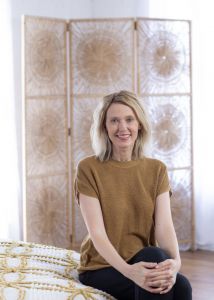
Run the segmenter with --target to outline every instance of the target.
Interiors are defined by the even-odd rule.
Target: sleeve
[[[169,191],[170,198],[172,195],[172,191],[170,186],[168,174],[166,165],[165,164],[161,162],[158,173],[158,177],[157,188],[156,197],[161,194],[165,192]]]
[[[83,161],[81,161],[78,166],[77,169],[75,178],[74,183],[74,189],[75,199],[78,203],[79,205],[79,195],[80,193],[85,195],[88,196],[93,197],[98,199],[98,191],[96,181],[92,170],[88,164]]]

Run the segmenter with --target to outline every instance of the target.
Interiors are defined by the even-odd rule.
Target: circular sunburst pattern
[[[60,41],[55,33],[50,31],[45,30],[43,31],[39,31],[34,37],[30,54],[30,60],[33,74],[38,81],[42,82],[50,83],[54,81],[59,72],[63,67],[63,62],[61,52],[61,45]]]
[[[64,21],[45,19],[46,18],[25,17],[25,76],[26,96],[47,95],[63,95],[66,91],[66,24]]]
[[[119,38],[111,32],[106,30],[98,30],[88,35],[86,40],[80,40],[77,49],[76,57],[79,70],[79,75],[86,81],[90,84],[101,86],[107,86],[113,82],[115,83],[121,80],[122,77],[128,72],[127,68],[128,57],[128,53],[124,52],[125,44],[122,38]]]
[[[157,97],[146,97],[142,100],[143,104],[147,109],[150,120],[152,133],[151,153],[149,154],[156,158],[162,160],[171,168],[186,167],[191,165],[191,139],[190,116],[190,98],[187,96],[161,96]]]
[[[53,179],[54,182],[51,182],[52,179],[46,180],[42,180],[37,183],[36,181],[31,183],[31,187],[30,191],[31,195],[28,195],[28,212],[27,210],[28,222],[28,236],[31,241],[57,246],[61,246],[65,243],[67,227],[66,206],[66,187],[65,182],[63,182],[61,178],[58,178],[58,183],[57,180]],[[62,191],[64,187],[65,191]],[[30,196],[31,201],[29,201]]]
[[[138,37],[138,47],[139,75],[139,93],[142,94],[190,93],[190,65],[189,32],[190,30],[188,21],[176,21],[144,20],[138,20],[138,29],[137,33]]]
[[[171,155],[179,150],[182,146],[186,139],[186,129],[185,122],[186,124],[185,115],[181,111],[177,110],[175,106],[169,103],[167,104],[160,105],[153,116],[154,120],[152,126],[153,145],[154,145],[156,152],[158,152],[162,155],[167,155],[167,156]]]
[[[185,50],[183,45],[176,35],[170,32],[164,31],[160,31],[155,33],[147,40],[146,45],[144,49],[144,55],[143,59],[145,60],[145,66],[147,69],[147,71],[153,79],[154,81],[161,80],[165,81],[165,82],[173,80],[179,77],[184,68],[185,62]]]
[[[62,126],[61,121],[61,116],[55,111],[50,109],[45,111],[44,110],[43,114],[35,115],[32,118],[31,132],[32,136],[31,139],[34,150],[41,156],[51,156],[56,155],[59,151],[60,146],[61,148],[61,143],[60,143],[62,138],[61,135]]]
[[[120,89],[133,89],[133,24],[131,20],[123,21],[115,21],[117,22],[111,21],[93,22],[72,22],[71,26],[72,36],[71,50],[72,56],[71,60],[72,66],[72,70],[74,94],[101,94],[111,92]]]
[[[33,100],[28,101],[27,112],[27,167],[28,175],[37,175],[60,171],[66,171],[67,165],[67,145],[66,138],[67,140],[66,121],[67,117],[65,114],[65,104],[64,100]]]

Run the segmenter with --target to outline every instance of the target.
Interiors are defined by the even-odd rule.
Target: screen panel
[[[152,139],[150,153],[151,156],[162,161],[167,165],[170,177],[170,182],[174,190],[172,200],[172,209],[173,219],[178,238],[180,248],[185,249],[194,248],[194,217],[193,208],[194,204],[193,195],[193,168],[192,145],[192,100],[191,77],[191,30],[190,21],[182,20],[171,20],[139,18],[137,21],[137,64],[138,72],[137,89],[143,103],[147,110],[151,125],[152,135]]]
[[[24,79],[25,123],[25,181],[26,185],[25,206],[25,238],[27,241],[40,243],[63,247],[69,247],[70,243],[70,210],[68,182],[68,124],[67,85],[66,32],[67,26],[64,20],[34,17],[28,16],[24,18],[24,61]]]

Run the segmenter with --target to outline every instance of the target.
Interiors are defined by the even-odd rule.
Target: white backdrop
[[[9,237],[15,239],[19,237],[20,231],[19,225],[21,218],[19,214],[20,194],[20,182],[18,178],[18,155],[17,140],[21,136],[17,134],[14,89],[13,64],[13,54],[12,35],[7,33],[5,30],[7,28],[11,29],[11,23],[10,25],[11,18],[9,6],[7,1],[1,1],[0,6],[0,39],[1,43],[0,58],[0,80],[1,84],[0,93],[0,188],[0,196],[1,194],[0,203],[0,237],[5,238]]]
[[[61,18],[78,18],[119,17],[153,17],[160,18],[193,19],[193,24],[193,107],[194,141],[195,191],[196,223],[196,240],[198,248],[214,250],[214,189],[212,169],[214,165],[214,144],[212,140],[212,128],[214,128],[213,105],[213,91],[212,87],[214,75],[214,46],[213,31],[214,23],[209,0],[136,0],[27,0],[0,0],[0,38],[4,43],[4,47],[0,46],[0,77],[1,81],[0,106],[0,135],[1,139],[0,152],[0,182],[1,186],[0,237],[7,237],[17,239],[22,239],[22,154],[22,127],[21,64],[21,15],[34,15]]]

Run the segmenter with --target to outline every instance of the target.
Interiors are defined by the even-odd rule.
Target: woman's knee
[[[146,247],[139,251],[136,256],[135,258],[135,262],[143,261],[148,262],[156,262],[158,263],[170,258],[166,253],[165,251],[158,247],[153,247],[153,246],[151,247]]]

